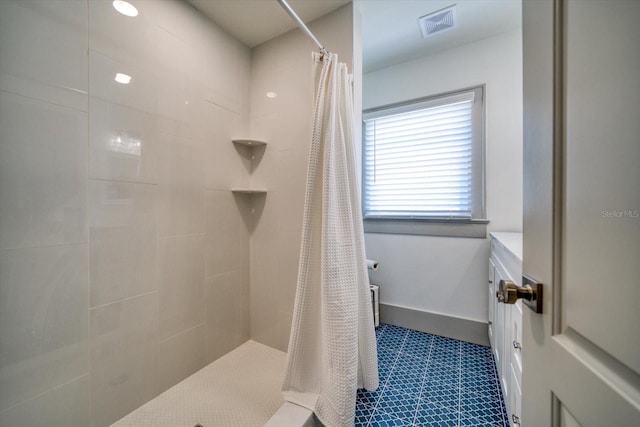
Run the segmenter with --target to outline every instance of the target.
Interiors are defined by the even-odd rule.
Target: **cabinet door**
[[[495,344],[493,348],[498,374],[504,394],[505,402],[508,401],[508,385],[506,381],[506,368],[505,357],[505,338],[506,314],[507,310],[504,304],[497,303],[495,307],[494,340]],[[500,269],[496,267],[494,270],[494,285],[499,286],[500,281],[505,279]],[[495,293],[492,299],[496,299]]]
[[[507,412],[511,427],[516,427],[520,425],[522,394],[518,374],[512,369],[509,378],[509,394],[510,392],[509,400],[505,402],[507,407]],[[512,364],[511,368],[514,368]]]
[[[490,344],[493,349],[495,346],[495,341],[494,337],[496,305],[497,302],[496,297],[496,288],[494,279],[494,275],[495,265],[492,260],[489,260],[488,300],[488,335]]]
[[[510,312],[509,316],[509,322],[507,327],[505,347],[509,356],[507,362],[509,366],[508,370],[509,378],[508,380],[510,397],[507,403],[507,408],[510,419],[514,419],[513,414],[516,419],[520,417],[521,397],[522,359],[522,320],[523,316],[522,312],[523,308],[521,300],[516,303],[508,307]]]

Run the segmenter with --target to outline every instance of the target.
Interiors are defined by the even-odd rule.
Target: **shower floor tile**
[[[253,341],[248,341],[226,355],[220,358],[116,422],[110,427],[191,427],[199,424],[206,427],[220,426],[229,427],[262,427],[284,402],[280,389],[284,370],[286,354],[282,352]]]
[[[489,348],[482,346],[390,325],[382,324],[376,331],[378,346],[378,357],[380,381],[379,389],[374,392],[358,390],[355,427],[412,426],[467,426],[508,427],[509,423],[496,372],[496,367]]]

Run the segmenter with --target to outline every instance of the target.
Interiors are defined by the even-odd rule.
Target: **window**
[[[364,112],[363,147],[363,207],[366,231],[408,234],[468,235],[474,237],[484,237],[487,222],[484,218],[484,105],[483,86]],[[476,231],[468,232],[455,229],[454,225],[482,224]],[[436,224],[446,224],[444,230]]]

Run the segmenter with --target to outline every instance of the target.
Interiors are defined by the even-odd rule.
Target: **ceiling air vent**
[[[423,16],[418,19],[423,38],[425,38],[439,32],[452,28],[456,25],[456,13],[455,4],[446,8],[430,14]]]

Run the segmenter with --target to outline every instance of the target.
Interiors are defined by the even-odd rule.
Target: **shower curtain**
[[[284,399],[312,410],[323,424],[331,427],[352,426],[354,422],[356,390],[359,386],[374,391],[378,386],[377,354],[366,262],[354,137],[353,106],[351,78],[344,63],[339,63],[337,54],[326,53],[322,55],[314,53],[315,64],[322,63],[320,74],[316,75],[317,87],[311,149],[309,159],[306,189],[302,238],[295,304],[283,385]]]

